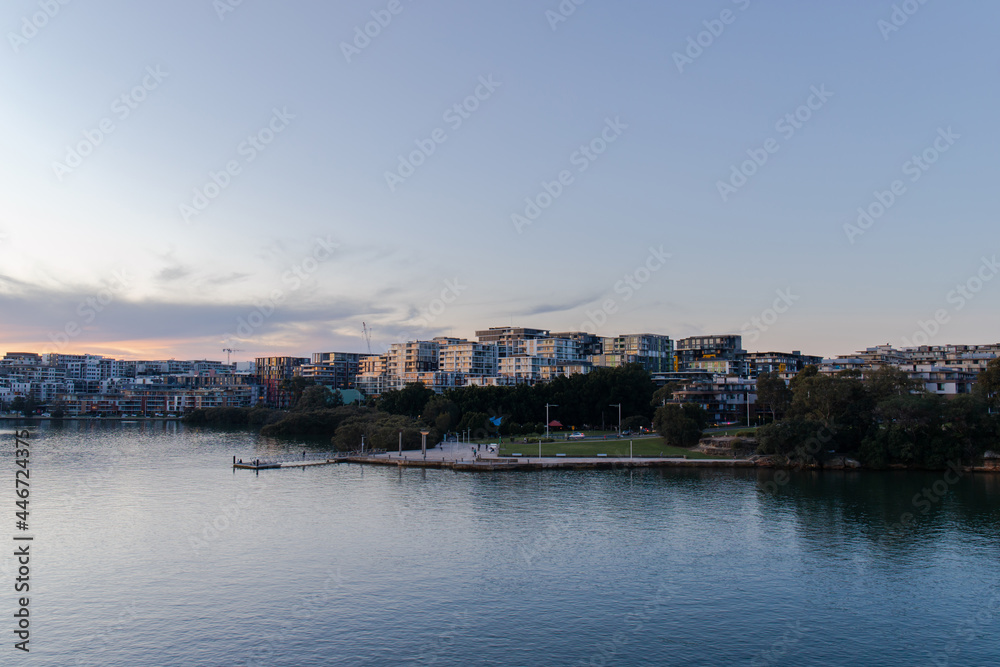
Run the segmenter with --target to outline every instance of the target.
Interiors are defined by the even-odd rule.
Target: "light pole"
[[[750,428],[750,415],[749,392],[749,385],[748,383],[745,398],[746,403],[747,421],[747,427]]]
[[[609,404],[609,407],[618,407],[618,435],[621,436],[621,403],[617,404]]]
[[[424,460],[426,460],[426,438],[430,431],[423,430],[420,431],[422,438],[422,455]]]
[[[547,402],[545,406],[546,410],[546,423],[545,434],[547,439],[549,436],[549,407],[558,407],[558,404],[548,404]]]

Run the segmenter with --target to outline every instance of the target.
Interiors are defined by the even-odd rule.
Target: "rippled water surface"
[[[347,464],[255,472],[231,469],[232,458],[308,449],[244,433],[195,430],[172,424],[68,424],[32,427],[31,654],[13,651],[13,548],[1,558],[4,665],[682,665],[1000,665],[1000,477],[968,475],[949,484],[942,473],[800,473],[777,485],[772,472],[710,470],[616,471],[472,474]],[[0,427],[9,512],[2,539],[13,544],[13,426]]]

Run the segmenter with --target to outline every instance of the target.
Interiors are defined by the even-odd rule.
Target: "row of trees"
[[[994,359],[979,376],[973,393],[947,399],[925,391],[902,371],[884,366],[863,379],[855,371],[823,376],[814,365],[807,367],[793,378],[788,386],[777,376],[764,373],[758,377],[758,403],[770,412],[776,421],[757,430],[760,454],[774,454],[801,461],[824,458],[833,452],[857,457],[865,466],[878,468],[892,464],[941,469],[948,461],[977,462],[986,450],[996,446],[1000,431],[1000,359]]]
[[[372,404],[380,410],[417,419],[444,432],[468,430],[497,433],[489,418],[501,416],[500,435],[519,435],[544,431],[547,403],[558,406],[550,410],[549,418],[576,429],[601,425],[617,427],[619,414],[617,405],[621,403],[622,427],[627,428],[650,424],[654,411],[651,401],[656,389],[648,372],[639,364],[630,364],[620,367],[595,369],[590,373],[557,378],[545,384],[486,387],[470,386],[449,390],[440,395],[418,383],[406,385],[403,389],[385,392]]]
[[[220,427],[259,428],[262,435],[281,437],[314,438],[330,438],[333,448],[344,451],[357,450],[360,446],[363,438],[367,448],[380,449],[392,449],[398,447],[401,432],[403,449],[419,449],[421,445],[421,429],[429,430],[428,442],[437,442],[441,434],[434,428],[428,429],[414,418],[402,415],[393,415],[375,408],[356,405],[344,405],[340,394],[324,386],[303,383],[292,395],[297,394],[292,410],[284,411],[258,406],[251,408],[219,408],[196,410],[186,416],[185,423]]]

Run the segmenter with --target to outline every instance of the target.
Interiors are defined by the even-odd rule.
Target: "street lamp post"
[[[747,427],[750,428],[750,415],[749,392],[749,385],[748,383],[747,388],[745,395],[746,408],[747,416]]]
[[[549,407],[558,407],[558,404],[548,404],[547,402],[545,406],[546,410],[546,423],[545,434],[547,439],[549,436]]]
[[[420,431],[422,438],[422,455],[424,460],[426,460],[426,438],[430,431],[423,430]]]
[[[609,404],[609,407],[618,407],[618,435],[621,436],[621,403],[617,404]]]

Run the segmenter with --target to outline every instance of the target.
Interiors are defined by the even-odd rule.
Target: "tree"
[[[392,414],[403,415],[413,418],[419,417],[428,402],[436,393],[421,383],[414,382],[405,384],[402,390],[391,390],[383,393],[380,397],[377,405],[379,410]]]
[[[339,450],[344,451],[360,449],[363,435],[366,449],[378,449],[391,450],[398,446],[401,432],[403,450],[421,449],[421,427],[412,417],[371,411],[344,420],[337,429],[330,442]],[[439,441],[441,436],[435,429],[431,429],[427,437],[428,447]]]
[[[919,384],[911,379],[903,370],[890,366],[882,366],[872,373],[865,379],[864,384],[874,402],[878,403],[892,397],[909,395],[921,389]]]
[[[458,430],[470,430],[474,439],[486,438],[489,434],[489,414],[482,412],[465,412],[462,416],[456,428]]]
[[[58,400],[50,404],[49,411],[53,419],[63,419],[66,415],[66,401]]]
[[[1000,356],[990,361],[985,369],[978,375],[974,388],[974,393],[986,402],[992,412],[996,412],[1000,411]]]
[[[626,417],[622,422],[622,426],[623,430],[628,429],[628,430],[637,431],[642,428],[651,428],[651,420],[643,416],[637,415]]]
[[[459,408],[452,400],[440,395],[434,395],[428,400],[423,409],[421,415],[424,422],[435,427],[442,432],[447,432],[452,431],[459,422],[460,414]]]
[[[300,399],[306,387],[315,385],[315,381],[301,376],[296,375],[282,380],[279,384],[279,391],[289,396],[288,405],[295,406]]]
[[[962,395],[949,400],[935,394],[926,393],[914,395],[895,396],[880,402],[875,411],[877,423],[864,439],[860,452],[863,463],[875,467],[883,467],[888,464],[897,463],[925,468],[942,469],[950,462],[975,463],[996,439],[996,422],[986,411],[984,402],[977,396]]]
[[[822,375],[814,373],[804,377],[800,373],[793,379],[792,402],[788,412],[789,417],[818,422],[835,434],[834,445],[843,452],[856,452],[873,421],[874,403],[862,380],[850,377]]]
[[[789,380],[789,388],[794,392],[799,384],[805,380],[819,375],[819,368],[815,365],[807,365]]]
[[[681,388],[681,383],[677,382],[668,382],[654,392],[650,402],[651,405],[655,407],[659,407],[664,405],[673,398],[673,393]]]
[[[822,458],[822,454],[826,451],[826,444],[831,440],[830,431],[820,422],[799,418],[792,418],[764,425],[754,433],[758,443],[758,453],[766,455],[777,455],[792,461],[807,462]]]
[[[707,422],[707,414],[702,407],[692,403],[680,404],[668,404],[657,409],[653,421],[654,428],[664,439],[665,443],[672,446],[691,447],[697,444]]]
[[[21,412],[24,417],[30,417],[35,412],[37,405],[35,401],[30,397],[17,396],[13,400],[10,407],[12,412]]]
[[[978,461],[986,450],[996,446],[1000,432],[1000,418],[989,414],[986,401],[978,395],[960,395],[951,400],[944,400],[942,429],[952,442],[954,452],[958,451],[963,461],[970,462]]]
[[[343,400],[339,392],[335,392],[326,386],[314,385],[305,388],[302,392],[301,396],[294,406],[293,410],[299,412],[303,412],[316,411],[336,407],[343,405]]]
[[[360,417],[368,418],[375,414],[374,410],[352,405],[306,411],[295,411],[288,413],[280,420],[266,425],[260,431],[262,435],[271,436],[298,437],[314,437],[323,436],[328,437],[333,436],[342,423],[351,418]]]
[[[788,386],[778,373],[763,372],[758,374],[756,381],[756,387],[757,401],[771,412],[772,420],[776,420],[778,414],[784,415],[790,406],[792,399],[792,393]]]

